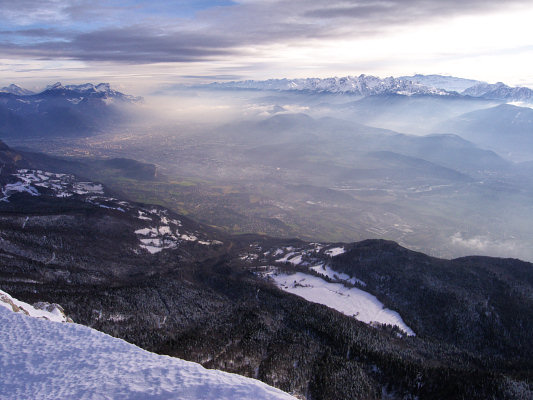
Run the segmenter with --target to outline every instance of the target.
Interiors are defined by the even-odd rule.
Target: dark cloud
[[[60,31],[55,29],[47,28],[36,28],[34,29],[6,30],[0,31],[0,35],[4,35],[24,37],[35,38],[53,38],[57,39],[60,38],[67,38],[71,37],[73,32],[68,32]]]
[[[231,53],[230,48],[236,44],[227,37],[208,34],[201,32],[197,33],[181,32],[165,33],[164,31],[143,29],[139,27],[133,27],[115,30],[103,30],[80,35],[74,38],[72,42],[68,44],[69,50],[74,58],[103,61],[104,60],[138,62],[182,62],[200,60],[227,55]]]
[[[459,0],[437,1],[417,0],[387,1],[359,0],[355,1],[327,0],[259,1],[249,1],[226,7],[207,8],[196,12],[194,18],[184,18],[176,7],[168,7],[160,2],[147,13],[148,3],[113,2],[80,0],[69,2],[46,0],[0,0],[0,12],[7,17],[9,28],[0,33],[5,37],[0,47],[3,54],[49,58],[55,57],[90,61],[110,61],[136,63],[183,62],[206,60],[253,53],[262,45],[299,43],[303,41],[327,38],[345,38],[383,33],[402,25],[425,23],[432,20],[473,13],[487,12],[498,7],[508,9],[511,5],[529,4],[530,1]],[[19,19],[23,21],[25,17],[42,25],[37,28],[14,27]],[[49,21],[54,21],[62,27],[58,30]],[[24,37],[26,40],[16,40],[15,36]],[[40,38],[33,42],[27,38]],[[73,25],[72,20],[80,22]]]

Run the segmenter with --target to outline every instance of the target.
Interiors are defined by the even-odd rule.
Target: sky
[[[442,74],[494,82],[501,81],[514,86],[533,86],[533,2],[529,0],[442,0],[438,1],[418,0],[206,0],[148,1],[126,0],[0,0],[0,87],[12,82],[33,90],[57,81],[65,83],[104,82],[136,94],[144,94],[180,83],[199,83],[228,80],[341,76],[365,74],[383,77],[416,74]]]

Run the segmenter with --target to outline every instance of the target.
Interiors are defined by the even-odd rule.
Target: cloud
[[[498,240],[485,236],[478,235],[467,238],[465,238],[459,231],[450,237],[451,243],[456,246],[464,248],[468,250],[468,252],[476,252],[481,254],[502,255],[517,254],[519,251],[519,245],[516,240]]]
[[[263,46],[289,46],[308,41],[355,38],[387,32],[400,26],[426,23],[430,20],[492,10],[496,8],[529,3],[522,1],[507,2],[480,0],[431,2],[420,0],[385,1],[365,0],[352,1],[334,0],[255,1],[251,0],[235,3],[228,1],[190,1],[141,3],[132,1],[96,1],[80,0],[69,2],[54,0],[0,0],[0,10],[8,26],[0,52],[21,57],[60,58],[87,61],[108,61],[130,63],[190,62],[258,54]]]

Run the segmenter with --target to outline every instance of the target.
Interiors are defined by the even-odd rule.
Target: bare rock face
[[[0,303],[8,308],[12,307],[11,308],[13,312],[19,313],[21,312],[27,315],[29,315],[29,314],[26,310],[22,309],[15,304],[10,296],[3,292],[0,292]]]

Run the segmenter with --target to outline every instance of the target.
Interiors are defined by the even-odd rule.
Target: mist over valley
[[[381,82],[379,88],[333,90],[339,87],[339,80],[309,88],[272,88],[273,84],[248,83],[245,88],[225,84],[173,89],[166,94],[124,104],[131,109],[119,119],[107,120],[106,128],[91,131],[72,129],[65,135],[62,130],[21,131],[15,135],[13,127],[5,126],[3,139],[14,146],[80,161],[92,159],[128,158],[156,165],[157,175],[152,179],[137,180],[121,175],[106,175],[93,170],[90,177],[114,185],[132,199],[159,203],[229,233],[255,233],[320,241],[347,242],[372,238],[393,240],[412,249],[447,258],[476,254],[532,260],[532,184],[529,145],[533,127],[529,108],[506,104],[507,99],[475,97],[446,90],[446,77],[439,77],[440,89],[403,79],[401,85],[367,76],[352,78],[356,82]],[[101,114],[83,109],[84,119],[101,122]],[[30,101],[35,95],[14,100]]]

